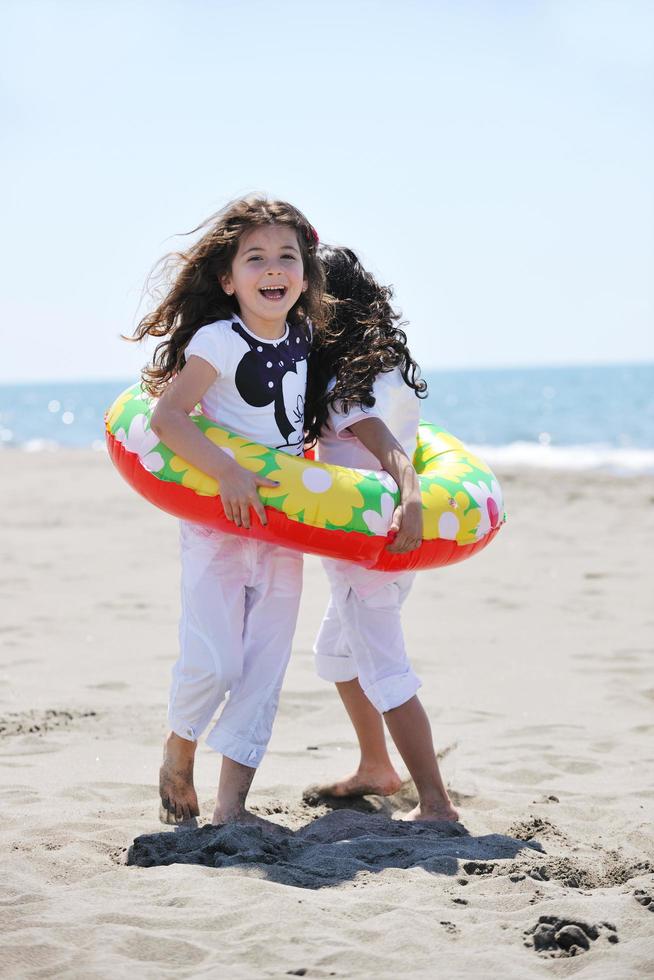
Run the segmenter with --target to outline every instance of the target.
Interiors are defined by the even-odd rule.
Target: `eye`
[[[247,259],[248,262],[259,261],[262,257],[258,255],[254,255],[250,257]]]
[[[295,259],[295,255],[293,254],[286,254],[281,257],[284,259],[289,259],[293,260]]]

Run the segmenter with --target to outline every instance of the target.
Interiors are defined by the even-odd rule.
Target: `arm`
[[[421,493],[417,473],[402,447],[382,420],[378,418],[371,417],[352,424],[348,428],[359,440],[379,461],[383,469],[391,475],[400,489],[401,501],[394,513],[390,529],[398,534],[386,550],[396,553],[402,553],[413,550],[419,546],[422,540],[423,526]]]
[[[201,357],[190,356],[183,370],[172,380],[159,400],[152,416],[151,427],[157,436],[171,449],[190,463],[219,482],[221,501],[227,519],[234,522],[237,526],[250,527],[250,506],[256,511],[263,526],[267,523],[264,507],[257,490],[257,486],[278,486],[275,482],[256,475],[248,471],[206,437],[188,417],[191,412],[218,375],[215,369]]]

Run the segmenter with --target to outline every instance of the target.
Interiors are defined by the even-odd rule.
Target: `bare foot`
[[[397,818],[403,821],[417,822],[426,821],[458,821],[459,817],[458,811],[454,808],[449,800],[427,805],[420,804],[410,811]]]
[[[245,809],[235,810],[222,809],[217,806],[212,817],[212,825],[217,826],[223,826],[232,823],[238,823],[250,825],[257,825],[267,828],[271,828],[271,822]]]
[[[199,806],[193,782],[194,757],[197,743],[182,738],[173,732],[167,736],[164,746],[164,758],[159,775],[159,789],[161,801],[159,816],[162,823],[171,824],[178,824],[199,816]]]
[[[360,767],[357,771],[341,780],[330,783],[311,786],[302,795],[306,798],[316,799],[334,797],[338,798],[371,795],[389,796],[399,791],[403,785],[403,781],[393,768],[376,769]]]
[[[245,804],[251,784],[256,773],[256,769],[245,765],[223,755],[216,801],[212,822],[215,827],[236,822],[241,823],[256,823],[262,820],[246,810]]]

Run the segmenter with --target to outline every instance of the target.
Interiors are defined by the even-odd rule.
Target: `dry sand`
[[[314,675],[311,646],[327,595],[319,561],[307,559],[301,620],[270,750],[255,780],[250,802],[277,828],[209,828],[218,759],[204,747],[198,753],[197,777],[204,827],[177,831],[158,824],[156,778],[162,742],[169,671],[176,654],[177,534],[175,522],[138,499],[119,479],[104,456],[81,453],[46,455],[2,454],[2,645],[6,669],[0,690],[0,729],[3,872],[0,973],[9,977],[355,977],[532,978],[555,975],[612,980],[654,975],[654,848],[651,835],[654,714],[652,564],[654,480],[542,473],[502,474],[511,521],[487,552],[460,566],[421,574],[406,608],[406,632],[448,781],[461,813],[460,825],[415,826],[390,821],[391,812],[411,806],[410,790],[393,800],[366,798],[358,810],[313,808],[301,801],[304,786],[354,768],[356,744],[334,691]]]

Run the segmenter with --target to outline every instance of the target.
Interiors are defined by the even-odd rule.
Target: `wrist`
[[[419,479],[415,470],[412,466],[405,469],[398,484],[402,498],[413,496],[420,497],[420,488]]]
[[[217,446],[212,462],[210,475],[219,481],[223,479],[231,473],[238,464],[231,456]]]

